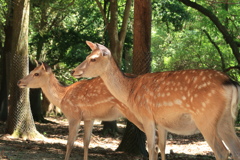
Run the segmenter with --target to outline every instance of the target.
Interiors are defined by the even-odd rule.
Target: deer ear
[[[96,44],[99,50],[100,48],[101,51],[103,56],[111,56],[111,53],[109,49],[103,45],[96,43]]]
[[[51,67],[46,64],[47,63],[42,62],[42,67],[46,72],[51,71]]]
[[[38,67],[43,63],[40,62],[35,59],[34,60],[35,62],[37,67]]]
[[[102,50],[103,57],[104,56],[110,56],[111,54],[109,50],[107,49],[106,49]]]
[[[92,49],[90,50],[94,50],[97,49],[97,45],[96,44],[89,41],[86,41],[86,44]]]

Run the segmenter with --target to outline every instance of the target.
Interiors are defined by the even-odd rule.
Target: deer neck
[[[42,86],[42,90],[45,95],[51,103],[52,103],[56,106],[60,108],[61,108],[60,104],[66,92],[67,88],[67,87],[64,86],[59,83],[59,82],[54,75],[55,74],[52,74],[47,83],[46,81],[45,84],[46,84],[43,88]]]
[[[113,59],[112,59],[110,64],[107,68],[107,70],[101,77],[105,84],[108,89],[112,95],[118,99],[118,100],[127,105],[127,103],[130,91],[131,82],[131,78],[126,77],[119,69],[117,65]]]

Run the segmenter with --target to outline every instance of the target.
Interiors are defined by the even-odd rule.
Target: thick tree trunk
[[[117,149],[117,151],[123,151],[127,153],[144,156],[144,157],[148,157],[148,153],[146,149],[146,137],[144,133],[140,130],[132,123],[129,121],[127,121],[127,126],[121,142]]]
[[[18,88],[17,84],[18,80],[27,75],[28,73],[28,34],[29,16],[29,12],[30,0],[11,0],[13,15],[8,17],[13,19],[9,21],[13,22],[12,23],[12,27],[11,45],[9,58],[10,70],[10,75],[9,88],[10,92],[9,109],[9,114],[7,122],[7,127],[6,132],[16,137],[21,137],[25,139],[42,138],[42,137],[37,131],[33,120],[32,115],[30,108],[29,95],[29,89],[22,89]]]
[[[133,73],[137,75],[146,73],[150,71],[151,56],[150,52],[151,40],[151,0],[135,0],[134,3],[134,39],[133,60]],[[129,122],[128,121],[126,131],[123,137],[122,141],[117,150],[125,151],[125,152],[138,154],[142,154],[142,155],[147,157],[146,144],[145,145],[146,139],[146,138],[145,134],[141,131],[134,125]]]
[[[122,57],[122,53],[125,39],[127,30],[128,23],[132,1],[133,0],[126,0],[125,10],[123,16],[123,20],[119,32],[118,9],[118,2],[117,0],[111,1],[105,1],[105,3],[110,3],[110,19],[108,19],[108,12],[106,12],[106,8],[102,7],[101,2],[100,4],[99,0],[95,0],[102,14],[106,27],[110,43],[110,47],[111,52],[113,55],[114,59],[120,68],[121,68]],[[144,133],[139,130],[135,125],[128,125],[131,123],[127,123],[127,127],[122,141],[118,150],[124,151],[128,153],[137,154],[143,155],[146,156],[145,141],[146,139]],[[140,2],[141,4],[141,0],[138,0],[138,4]],[[129,146],[127,147],[120,147],[122,146]],[[143,18],[145,18],[145,15],[143,15]],[[106,4],[103,5],[106,6]],[[149,2],[151,1],[146,1]]]
[[[151,71],[151,54],[150,50],[151,44],[151,0],[143,0],[145,1],[139,0],[135,0],[134,7],[134,31],[133,60],[133,73],[136,74],[143,74]]]

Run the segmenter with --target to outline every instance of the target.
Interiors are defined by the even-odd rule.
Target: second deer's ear
[[[34,60],[35,62],[37,67],[38,67],[43,63],[40,62],[35,59]]]
[[[42,65],[41,65],[43,69],[43,70],[47,71],[45,66],[43,62]]]
[[[89,41],[86,41],[87,45],[92,49],[90,50],[94,50],[97,49],[97,45],[96,44]]]
[[[102,50],[103,57],[104,56],[110,56],[111,54],[109,50]]]
[[[103,56],[111,56],[111,53],[109,49],[103,45],[99,44],[96,44],[99,50],[100,48],[101,51]]]
[[[47,65],[47,64],[43,62],[42,64],[42,68],[47,72],[47,71],[51,71],[51,67]]]

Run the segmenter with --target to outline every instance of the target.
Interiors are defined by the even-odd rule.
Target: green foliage
[[[94,1],[86,1],[82,0],[74,2],[74,4],[71,4],[72,1],[64,1],[64,4],[60,3],[62,1],[52,1],[35,1],[32,3],[31,18],[30,50],[31,58],[38,59],[44,61],[54,68],[57,75],[62,75],[58,77],[58,78],[68,84],[76,81],[70,76],[69,71],[75,66],[84,60],[86,56],[89,51],[89,49],[85,43],[86,40],[90,40],[94,42],[100,42],[102,38],[103,31],[104,29],[102,27],[103,21],[99,12]],[[64,6],[68,6],[65,9]],[[72,78],[65,78],[70,77]]]
[[[210,19],[192,8],[186,6],[178,0],[152,0],[152,12],[153,16],[152,27],[152,72],[160,71],[185,69],[194,68],[211,68],[220,70],[237,65],[237,63],[230,47],[225,42],[222,35]],[[64,1],[60,0],[36,0],[31,1],[29,42],[30,54],[30,59],[36,59],[47,62],[54,70],[59,79],[67,84],[77,81],[70,76],[69,71],[85,59],[86,55],[91,51],[85,43],[86,40],[100,43],[104,43],[107,41],[103,19],[99,9],[95,1],[91,0],[88,1],[82,0],[75,1],[69,0]],[[230,34],[238,44],[240,44],[239,31],[240,25],[239,4],[232,4],[210,3],[210,1],[198,0],[197,3],[203,6],[217,16],[222,24],[227,28]],[[133,37],[132,29],[133,15],[130,16],[129,28],[124,46],[123,69],[128,72],[131,70],[132,41]],[[2,41],[0,41],[3,45],[4,33],[4,27],[8,10],[7,0],[0,0],[0,5],[2,9],[0,12],[0,33]],[[119,27],[121,24],[125,1],[119,0]],[[216,48],[202,30],[206,31],[214,42],[220,49],[222,57]],[[232,70],[228,72],[234,79],[238,79],[239,75],[237,70]],[[106,2],[105,10],[108,14],[108,7]],[[104,4],[104,0],[99,1]]]
[[[71,1],[67,1],[62,4],[60,0],[54,1],[49,0],[47,1],[38,1],[40,0],[32,2],[31,21],[30,48],[30,52],[31,58],[33,58],[47,62],[50,66],[54,67],[54,71],[60,80],[67,84],[69,84],[75,81],[69,73],[70,70],[83,61],[86,57],[90,50],[84,41],[88,40],[104,44],[107,39],[105,31],[105,27],[102,16],[98,7],[94,0],[87,1],[83,0],[75,1],[73,5],[69,5]],[[128,33],[125,47],[124,51],[129,53],[128,51],[132,46],[132,35],[131,30]],[[125,6],[123,5],[119,5],[119,13],[121,13],[123,13]],[[109,16],[108,11],[107,12],[109,3],[106,3],[105,7],[106,9],[107,16]],[[119,26],[121,26],[122,18],[121,14],[120,14],[119,19]],[[124,4],[127,2],[120,0],[118,4]],[[104,3],[103,0],[99,2]]]
[[[0,0],[0,9],[1,7],[0,14],[0,47],[3,46],[3,41],[4,43],[3,39],[5,38],[4,28],[6,21],[6,16],[8,7],[6,1],[4,0]]]
[[[222,35],[210,19],[197,11],[188,7],[184,6],[175,0],[165,0],[163,1],[154,1],[152,36],[152,50],[153,54],[152,69],[153,72],[159,71],[187,69],[194,68],[210,68],[219,70],[223,70],[231,66],[237,65],[237,61],[233,55],[230,46],[226,44]],[[198,3],[208,9],[216,15],[224,26],[227,27],[232,36],[236,37],[236,42],[240,39],[237,31],[240,27],[238,19],[240,14],[237,12],[239,4],[226,5],[222,4],[209,4],[205,1],[198,1]],[[206,31],[214,42],[219,48],[222,54],[222,57],[214,45],[210,41],[210,40],[202,30]],[[227,72],[235,79],[239,79],[239,73],[236,71]],[[223,60],[224,64],[221,64]]]
[[[172,28],[172,30],[177,31],[182,30],[184,22],[184,21],[189,20],[190,16],[188,12],[185,8],[184,5],[179,2],[175,0],[165,0],[163,1],[153,1],[152,5],[154,18],[152,19],[156,22],[162,24],[160,23],[165,23],[167,27],[167,31],[169,32]],[[171,25],[173,26],[170,26]]]

